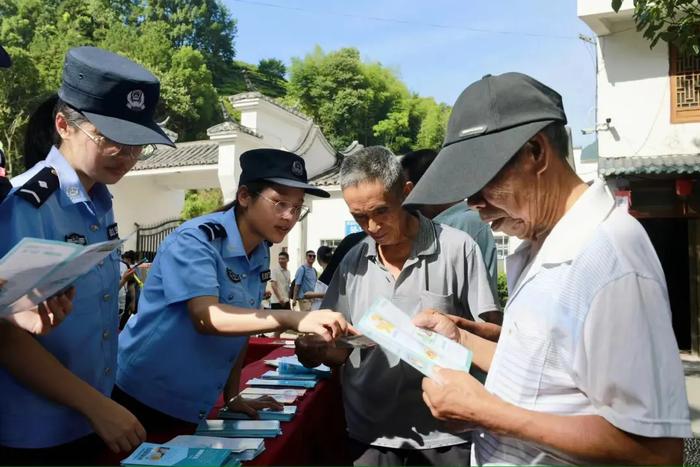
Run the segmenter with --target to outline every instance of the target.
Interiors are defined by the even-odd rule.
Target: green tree
[[[217,55],[217,60],[229,60],[234,55],[232,38],[235,31],[235,22],[221,5],[214,1],[164,2],[139,0],[0,0],[0,42],[8,49],[14,60],[14,66],[8,70],[0,70],[0,138],[12,164],[12,172],[17,173],[23,170],[19,152],[22,146],[27,117],[41,100],[60,87],[64,56],[70,48],[82,45],[94,45],[122,54],[143,65],[161,80],[161,100],[156,114],[159,119],[170,117],[169,126],[179,134],[181,141],[205,137],[207,128],[221,121],[213,74],[207,63],[207,53]],[[167,22],[158,20],[158,15],[144,16],[147,6],[159,7],[166,4],[183,7],[184,12],[172,11],[164,18],[180,18],[196,6],[209,8],[193,25],[188,36],[181,28],[178,37]],[[219,26],[225,30],[219,35],[218,48],[201,46]],[[210,23],[220,20],[222,24],[218,26]],[[220,45],[225,38],[228,45]]]
[[[700,26],[700,5],[697,0],[634,0],[634,10],[633,15],[637,31],[643,31],[643,36],[650,41],[651,49],[661,40],[674,45],[684,52],[700,55],[700,37],[698,33]],[[617,13],[622,5],[622,0],[612,0],[612,7]]]
[[[207,189],[205,190],[188,190],[185,195],[185,201],[181,215],[182,218],[187,220],[205,214],[209,213],[219,208],[223,203],[223,197],[220,189]]]
[[[234,41],[237,30],[236,21],[231,15],[227,7],[219,0],[142,0],[139,7],[133,7],[137,11],[142,11],[144,19],[152,21],[161,21],[168,24],[168,33],[170,40],[174,47],[178,48],[187,46],[202,53],[209,69],[213,72],[216,77],[215,84],[221,84],[224,74],[235,56]]]
[[[434,100],[430,99],[426,113],[421,123],[420,129],[417,136],[416,145],[419,148],[431,148],[437,150],[442,146],[445,136],[448,122],[451,111],[451,107],[443,103],[436,103]]]
[[[505,306],[507,302],[509,295],[507,280],[507,277],[505,273],[499,273],[497,279],[497,290],[498,298],[501,309],[505,309]]]
[[[362,63],[358,49],[346,48],[326,54],[317,46],[314,51],[302,59],[292,58],[286,103],[299,108],[317,122],[334,147],[343,147],[356,140],[365,145],[383,143],[374,133],[373,126],[385,118],[402,99],[409,96],[408,91],[392,71],[376,63]]]
[[[6,168],[11,175],[17,175],[25,169],[21,160],[21,151],[24,130],[29,114],[28,109],[38,104],[38,97],[44,87],[39,73],[30,54],[23,50],[15,47],[8,47],[7,50],[13,59],[13,66],[5,70],[0,70],[0,141],[9,160]]]
[[[279,79],[284,79],[286,72],[286,66],[281,60],[273,58],[268,59],[260,59],[258,66],[258,71],[262,74],[269,77]]]

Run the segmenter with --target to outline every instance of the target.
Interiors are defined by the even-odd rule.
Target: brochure
[[[431,377],[435,366],[468,372],[471,365],[472,355],[471,351],[463,346],[441,335],[417,327],[411,322],[411,318],[386,299],[382,297],[375,301],[360,321],[357,327],[361,332],[389,352],[394,354],[426,376]]]
[[[231,438],[189,435],[180,435],[165,443],[165,446],[182,446],[192,448],[201,448],[224,449],[229,450],[233,453],[233,457],[241,462],[252,460],[265,450],[264,438]]]
[[[247,381],[246,385],[253,386],[264,386],[287,387],[296,387],[307,388],[309,389],[315,387],[317,382],[312,380],[284,379],[275,379],[255,378]]]
[[[256,411],[260,420],[269,420],[290,421],[295,415],[297,410],[296,406],[291,405],[289,406],[284,406],[283,410],[279,411],[268,409],[263,409]],[[218,416],[221,419],[241,419],[246,420],[251,418],[248,415],[240,412],[233,412],[225,407],[219,411]]]
[[[193,447],[191,448],[183,446],[163,445],[148,443],[142,443],[130,456],[120,462],[124,466],[211,466],[238,465],[239,461],[232,464],[228,462],[232,456],[232,451],[228,449],[215,449],[204,447]]]
[[[295,380],[314,381],[318,381],[318,376],[313,374],[282,374],[275,370],[269,370],[260,376],[264,379],[283,380]]]
[[[270,438],[275,437],[282,433],[279,420],[203,420],[197,427],[195,434],[200,435],[211,435],[227,437],[241,437]]]
[[[84,246],[73,243],[31,238],[27,237],[23,239],[10,251],[0,261],[0,316],[6,316],[32,307],[68,287],[77,279],[89,271],[126,240],[118,239]]]

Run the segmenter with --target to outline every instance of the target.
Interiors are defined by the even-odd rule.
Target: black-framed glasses
[[[93,135],[85,129],[80,126],[77,122],[71,120],[70,123],[85,134],[89,139],[95,143],[102,154],[111,157],[117,157],[119,156],[143,160],[148,158],[155,152],[156,148],[154,144],[142,145],[127,145],[115,142],[100,134]]]
[[[302,218],[308,214],[309,210],[308,206],[302,205],[295,205],[291,203],[284,201],[280,200],[280,201],[273,200],[265,196],[260,193],[256,193],[261,197],[269,202],[273,204],[276,214],[281,215],[286,213],[290,213],[294,217],[298,218]]]

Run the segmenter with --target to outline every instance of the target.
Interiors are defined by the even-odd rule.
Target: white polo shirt
[[[642,226],[622,207],[616,207],[613,196],[604,182],[598,181],[590,187],[556,225],[530,262],[530,242],[525,242],[507,260],[508,282],[510,293],[501,334],[486,382],[486,389],[508,402],[530,410],[563,415],[597,414],[625,432],[648,437],[691,437],[691,432],[684,374],[671,324],[671,315],[664,273],[650,241]],[[475,431],[471,465],[498,464],[554,464],[582,462],[517,439],[500,436],[482,430]]]

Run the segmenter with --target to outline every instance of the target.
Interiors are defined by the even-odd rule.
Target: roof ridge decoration
[[[238,101],[249,99],[258,99],[266,101],[283,110],[299,117],[305,120],[312,121],[312,118],[306,115],[297,109],[283,104],[271,97],[265,95],[257,91],[253,91],[249,92],[239,93],[228,97],[229,101],[233,104]]]
[[[228,120],[213,126],[207,129],[207,134],[210,138],[217,135],[226,133],[239,131],[258,138],[262,138],[262,135],[253,130],[238,123],[233,121]]]

